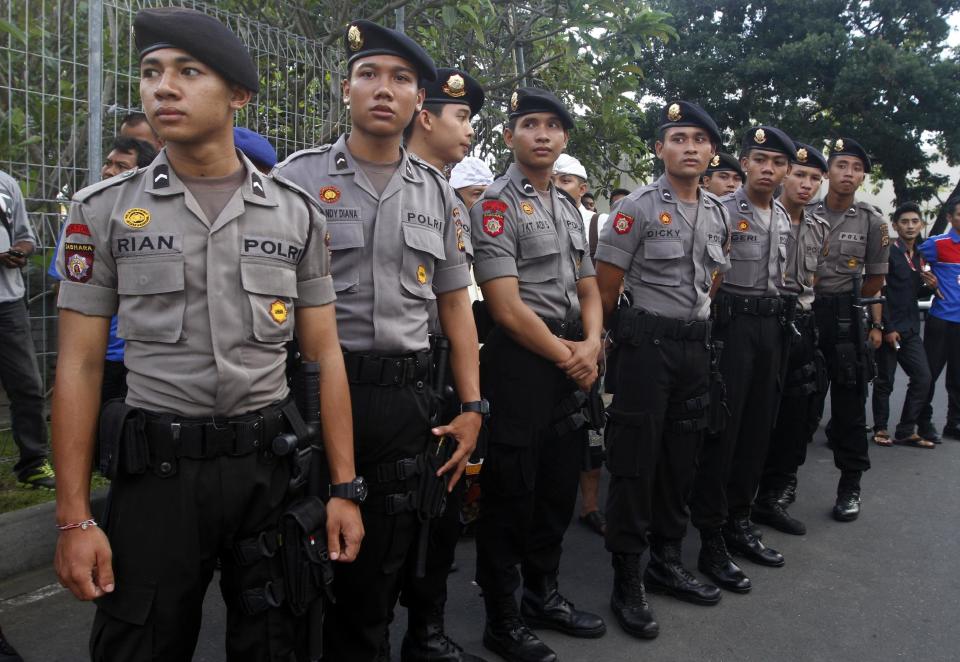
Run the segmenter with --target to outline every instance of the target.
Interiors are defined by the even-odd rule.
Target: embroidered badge
[[[882,223],[880,227],[881,237],[881,246],[885,247],[889,245],[889,234],[888,227],[886,223]]]
[[[663,211],[659,216],[659,220],[662,225],[666,226],[672,224],[672,218],[669,212]]]
[[[149,224],[151,217],[149,211],[141,208],[131,208],[126,211],[123,216],[124,223],[129,227],[137,229],[142,228]]]
[[[463,226],[458,224],[456,228],[457,247],[460,252],[465,252],[465,244],[463,240]]]
[[[86,224],[81,224],[73,223],[68,225],[65,234],[65,236],[76,234],[87,236],[91,236],[89,228]]]
[[[283,324],[288,318],[288,308],[286,303],[278,299],[270,304],[269,313],[272,319],[278,324]]]
[[[500,200],[486,200],[482,202],[483,220],[483,231],[491,237],[495,237],[503,233],[504,227],[504,213],[507,208],[507,204]]]
[[[618,212],[614,219],[613,224],[614,231],[618,234],[623,235],[630,231],[634,222],[634,218],[622,212]]]
[[[427,280],[427,272],[425,266],[421,264],[422,265],[418,265],[417,272],[417,278],[418,282],[422,285],[426,284]]]
[[[520,204],[521,209],[524,213],[528,215],[532,215],[535,211],[533,205],[530,203],[525,201]]]
[[[319,196],[320,200],[326,203],[331,204],[336,203],[341,198],[341,191],[335,186],[325,186],[320,189]]]
[[[741,219],[738,223],[737,227],[738,231],[743,232],[748,231],[750,227],[749,223],[745,219]]]
[[[94,245],[83,243],[64,243],[63,247],[64,251],[64,266],[66,275],[68,280],[81,283],[89,281],[92,276],[94,261]]]

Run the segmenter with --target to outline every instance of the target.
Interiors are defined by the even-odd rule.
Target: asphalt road
[[[608,607],[612,573],[601,539],[574,522],[567,534],[560,589],[581,608],[599,612],[608,620],[608,633],[598,640],[578,640],[545,631],[542,635],[564,661],[716,661],[827,660],[832,661],[960,660],[960,636],[955,620],[960,592],[958,510],[960,503],[960,442],[948,440],[934,450],[870,447],[873,468],[863,479],[863,510],[859,521],[842,525],[829,518],[838,476],[821,429],[811,447],[806,465],[802,468],[798,501],[790,511],[808,524],[807,536],[795,537],[768,530],[763,540],[784,554],[788,563],[781,569],[742,564],[755,583],[752,593],[744,596],[726,593],[718,607],[697,607],[659,595],[650,598],[661,625],[661,635],[654,641],[638,641],[621,632]],[[0,589],[0,625],[28,662],[84,660],[93,606],[78,603],[57,585],[52,570],[44,569],[7,581]],[[449,577],[448,633],[472,653],[482,654],[483,611],[478,589],[472,582],[475,554],[473,540],[463,540],[458,549],[459,570]],[[207,598],[204,627],[195,660],[212,662],[223,659],[223,613],[215,582]],[[401,609],[392,630],[396,660],[406,619]],[[698,543],[695,532],[688,541],[684,555],[689,567],[694,569]],[[901,372],[891,405],[895,415],[899,415],[905,384]],[[946,402],[941,382],[936,404],[937,424],[942,425]],[[490,662],[500,659],[488,652]]]

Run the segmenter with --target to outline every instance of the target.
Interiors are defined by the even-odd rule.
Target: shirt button
[[[163,461],[159,466],[159,470],[162,475],[168,475],[172,470],[172,464],[167,461]]]

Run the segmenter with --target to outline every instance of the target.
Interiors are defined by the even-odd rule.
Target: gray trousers
[[[931,384],[931,374],[921,336],[914,332],[905,332],[901,337],[899,350],[895,350],[885,342],[877,352],[878,375],[873,385],[872,403],[874,430],[888,429],[889,401],[893,388],[896,369],[899,364],[910,379],[905,397],[901,417],[893,438],[900,439],[908,437],[914,433]]]
[[[0,382],[9,399],[12,434],[21,455],[13,471],[20,475],[44,462],[47,455],[47,431],[44,419],[44,400],[32,335],[25,304],[22,300],[0,302]]]

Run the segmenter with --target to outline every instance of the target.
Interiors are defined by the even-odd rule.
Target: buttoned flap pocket
[[[586,245],[586,240],[582,232],[577,228],[571,226],[569,229],[569,235],[574,249],[582,253],[585,249]]]
[[[119,302],[118,307],[118,336],[122,339],[153,342],[176,343],[182,336],[185,305],[185,261],[182,253],[148,258],[120,259],[116,260]]]
[[[334,221],[327,223],[327,229],[330,237],[329,246],[331,253],[331,273],[334,286],[336,292],[356,291],[359,281],[359,271],[362,249],[365,246],[362,223],[358,221]]]
[[[279,263],[271,263],[255,259],[241,260],[240,270],[242,286],[247,295],[250,306],[250,321],[248,326],[254,339],[260,342],[276,343],[292,340],[294,327],[294,301],[297,296],[297,282],[295,268]]]
[[[866,243],[848,240],[840,240],[840,256],[837,262],[837,271],[841,273],[859,273],[864,261],[864,257],[866,252]]]
[[[685,255],[682,240],[678,239],[646,239],[643,245],[643,262],[641,270],[641,279],[645,282],[662,285],[679,285],[681,279],[682,259]]]
[[[419,298],[428,299],[436,299],[433,289],[433,283],[436,261],[444,259],[445,253],[441,234],[425,227],[402,223],[403,248],[401,282],[407,292]]]
[[[807,252],[804,256],[804,266],[806,270],[812,274],[816,272],[818,267],[818,255],[815,253]]]
[[[707,255],[714,264],[716,266],[724,265],[727,261],[727,257],[723,249],[722,245],[715,243],[707,243]]]
[[[522,236],[519,241],[519,249],[520,259],[518,263],[519,281],[529,283],[545,282],[556,279],[558,275],[560,249],[559,240],[554,232]]]
[[[755,286],[762,260],[766,259],[762,254],[760,242],[733,241],[730,254],[731,268],[724,274],[724,282],[737,286],[746,287]]]

